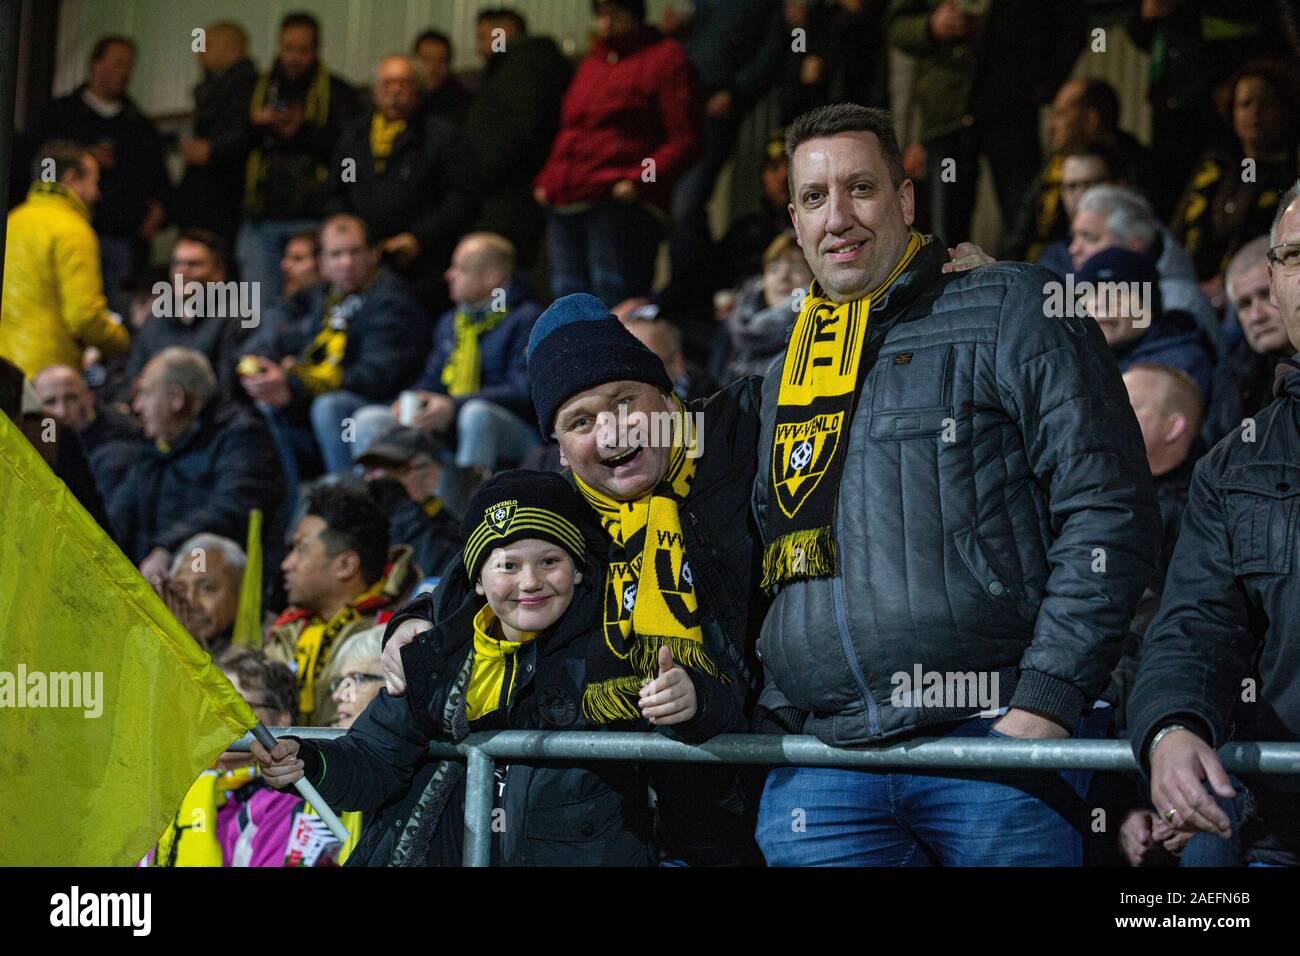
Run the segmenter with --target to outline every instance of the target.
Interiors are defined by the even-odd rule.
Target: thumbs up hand
[[[697,712],[697,698],[694,683],[687,671],[674,662],[670,649],[665,645],[660,648],[658,654],[659,676],[641,688],[639,706],[644,717],[648,718],[653,725],[672,725],[686,722],[694,718]]]

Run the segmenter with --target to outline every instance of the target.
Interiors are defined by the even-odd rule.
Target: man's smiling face
[[[651,413],[675,410],[672,399],[650,384],[632,381],[618,381],[597,386],[575,395],[563,404],[555,416],[555,435],[560,447],[562,462],[590,487],[611,498],[626,501],[636,500],[654,489],[666,474],[670,448],[651,447],[646,438],[655,431],[644,424],[637,430],[636,422],[649,423]],[[640,437],[638,446],[620,444],[623,438]],[[619,435],[620,414],[627,425],[628,435]]]
[[[879,139],[871,132],[846,132],[807,140],[796,147],[791,164],[792,200],[789,209],[800,247],[822,290],[836,303],[850,302],[881,283],[902,256],[914,221],[914,194],[910,179],[895,186]]]

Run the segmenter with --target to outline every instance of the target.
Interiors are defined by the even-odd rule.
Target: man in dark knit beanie
[[[588,661],[584,711],[594,719],[616,720],[636,713],[637,688],[653,671],[659,649],[667,647],[676,662],[721,678],[734,708],[731,732],[745,732],[760,683],[753,648],[764,609],[758,583],[757,536],[748,499],[757,461],[759,378],[742,379],[706,400],[685,404],[676,399],[662,361],[631,334],[599,299],[585,293],[558,298],[536,321],[528,346],[529,385],[543,436],[557,440],[568,476],[603,527],[608,548],[604,606],[607,659]],[[737,769],[664,765],[654,767],[652,781],[659,801],[660,843],[666,857],[694,865],[761,864],[753,836],[760,773]],[[672,430],[643,425],[669,419]]]

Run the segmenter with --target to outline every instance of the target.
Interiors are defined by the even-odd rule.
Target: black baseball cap
[[[367,467],[383,464],[405,465],[419,455],[424,455],[437,462],[444,464],[448,453],[446,445],[442,440],[419,429],[408,426],[396,425],[379,435],[359,454],[354,457],[354,462]]]

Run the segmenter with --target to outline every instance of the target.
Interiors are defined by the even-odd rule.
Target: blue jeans
[[[480,399],[469,399],[462,404],[457,416],[457,440],[456,463],[460,468],[477,467],[495,471],[503,461],[517,465],[541,440],[537,427],[505,408]]]
[[[457,445],[455,463],[460,468],[479,467],[494,471],[504,462],[516,465],[535,447],[542,443],[536,425],[526,421],[507,409],[480,399],[468,399],[461,407],[457,415]],[[398,424],[387,405],[366,405],[353,412],[356,441],[354,447],[359,455],[372,441],[388,429]]]
[[[344,390],[337,390],[316,397],[312,402],[310,412],[311,424],[327,473],[351,472],[355,450],[358,454],[384,429],[384,425],[396,423],[390,418],[384,424],[375,413],[362,419],[360,412],[364,407],[374,409],[366,397]]]
[[[580,212],[550,211],[548,218],[548,243],[551,292],[555,298],[581,292],[593,294],[611,308],[628,298],[649,295],[652,288],[657,252],[663,228],[655,216],[636,203],[605,199]]]
[[[905,773],[841,769],[780,767],[770,773],[762,796],[756,838],[770,866],[914,866],[935,863],[947,866],[1080,866],[1083,852],[1082,831],[1088,816],[1083,798],[1091,778],[1091,771],[1012,771]],[[959,723],[947,737],[1004,737],[990,728],[997,718],[973,718]],[[1088,736],[1097,717],[1085,713],[1078,736]]]
[[[258,282],[258,302],[266,306],[279,300],[281,287],[280,261],[288,241],[297,233],[316,228],[319,222],[313,219],[245,221],[240,226],[236,241],[236,254],[241,282]]]

